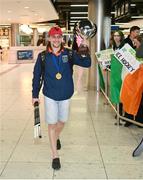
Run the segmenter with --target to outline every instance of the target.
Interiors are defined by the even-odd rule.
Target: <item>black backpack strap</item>
[[[45,64],[46,55],[46,51],[42,51],[41,54],[41,69],[42,71],[41,76],[40,83],[39,92],[41,88],[44,80]]]
[[[68,55],[70,63],[74,64],[73,63],[73,50],[68,48],[65,48],[68,53]]]
[[[68,53],[68,55],[70,66],[73,74],[73,50],[71,49],[65,48]]]
[[[72,62],[73,51],[71,49],[67,49],[70,62],[71,60]]]
[[[41,62],[42,72],[44,72],[45,66],[45,61],[46,55],[46,51],[42,51],[41,54]]]

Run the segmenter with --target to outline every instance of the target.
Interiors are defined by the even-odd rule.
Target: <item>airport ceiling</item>
[[[75,22],[75,21],[80,20],[86,18],[88,18],[88,0],[52,0],[53,3],[59,15],[59,20],[53,21],[51,22],[57,22],[55,23],[62,27],[67,27],[68,25],[68,29],[72,26],[74,26]]]
[[[59,20],[52,21],[50,22],[54,22],[62,27],[67,27],[66,21],[68,20],[68,28],[70,29],[71,26],[74,26],[74,22],[81,19],[81,18],[88,17],[88,0],[52,0],[53,3],[59,15]],[[127,3],[129,4],[129,8],[127,12],[125,13],[120,14],[118,17],[115,17],[115,14],[111,14],[112,18],[112,22],[113,24],[116,22],[130,22],[135,21],[138,19],[142,20],[141,19],[143,16],[143,0],[111,0],[111,10],[112,9],[111,11],[115,12],[115,5],[117,5],[119,9],[119,11],[123,11],[123,3],[124,5],[124,9],[126,8],[125,5]],[[87,5],[81,7],[78,5],[84,5],[82,4]],[[79,18],[75,19],[73,19],[77,17]],[[105,1],[107,2],[107,0]],[[108,0],[109,2],[110,0]],[[132,18],[133,17],[135,18]]]
[[[55,23],[62,27],[67,27],[68,25],[68,29],[75,24],[76,21],[88,17],[88,0],[0,0],[0,24],[21,23],[31,23],[44,24]],[[115,11],[115,5],[117,4],[118,6],[122,5],[122,3],[130,2],[131,5],[132,3],[131,9],[128,13],[124,14],[123,15],[116,18],[112,13],[112,16],[113,22],[127,22],[132,21],[131,17],[134,16],[139,16],[143,15],[143,0],[112,0],[112,11]],[[28,7],[30,8],[25,8]]]
[[[58,19],[58,15],[51,1],[49,0],[0,0],[0,24],[5,24],[18,23],[22,23],[29,24],[35,22],[48,21],[56,19]]]

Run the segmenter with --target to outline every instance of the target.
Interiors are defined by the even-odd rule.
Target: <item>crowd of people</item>
[[[136,56],[140,58],[143,58],[143,36],[141,35],[140,34],[140,28],[138,26],[134,26],[130,28],[130,34],[125,39],[123,32],[119,30],[114,32],[112,35],[111,44],[112,42],[112,48],[115,50],[122,48],[127,42],[132,48],[136,50]],[[137,115],[135,116],[135,120],[141,123],[143,123],[143,94],[138,111]],[[125,112],[124,116],[132,120],[134,119],[134,116]],[[119,105],[119,112],[121,116],[123,112],[122,104],[121,102]],[[126,122],[124,126],[127,127],[128,127],[133,124],[130,122]],[[143,93],[143,89],[142,92]]]

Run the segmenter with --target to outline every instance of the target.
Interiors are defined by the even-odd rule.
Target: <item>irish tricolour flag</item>
[[[136,115],[139,107],[143,91],[143,67],[140,67],[140,62],[136,59],[135,55],[135,51],[130,45],[126,44],[124,44],[126,45],[119,50],[115,51],[114,55],[112,55],[111,60],[111,64],[110,83],[110,98],[111,102],[117,104],[120,102],[124,103],[123,104],[123,109],[128,113],[134,115]]]

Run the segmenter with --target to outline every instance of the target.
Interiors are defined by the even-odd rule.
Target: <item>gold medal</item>
[[[56,79],[59,80],[63,77],[62,76],[61,73],[57,73],[56,75]]]

